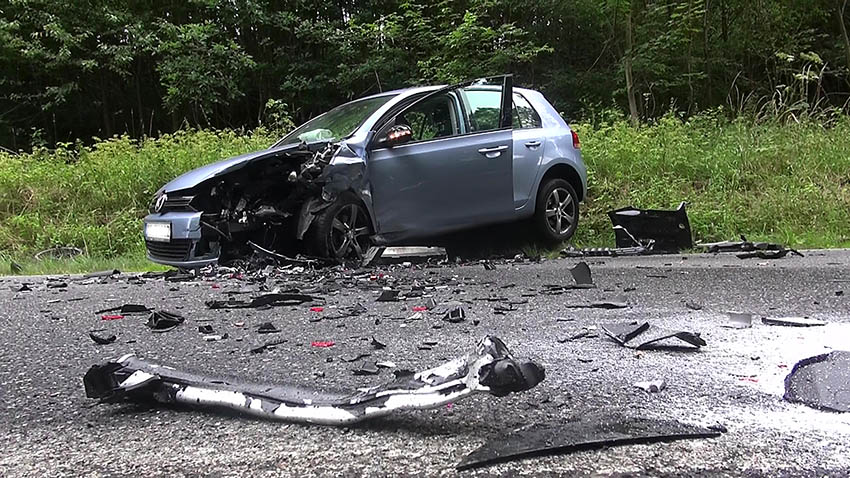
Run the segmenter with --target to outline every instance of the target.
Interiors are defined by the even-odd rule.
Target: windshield
[[[288,134],[274,145],[274,146],[299,142],[312,142],[326,140],[330,141],[345,138],[351,134],[371,115],[396,95],[389,94],[371,98],[357,100],[338,106],[323,114],[312,119]]]

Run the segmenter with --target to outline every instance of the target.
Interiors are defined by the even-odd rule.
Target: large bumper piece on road
[[[167,242],[153,241],[145,238],[148,259],[160,264],[189,269],[202,267],[217,262],[219,255],[219,248],[217,243],[202,241],[201,228],[201,212],[169,212],[160,214],[151,214],[144,218],[144,223],[155,222],[166,222],[171,224],[171,240]]]
[[[238,382],[228,378],[199,375],[156,364],[128,355],[101,365],[92,366],[84,377],[86,396],[106,402],[138,401],[145,402],[178,403],[195,407],[228,408],[239,412],[270,419],[330,425],[345,425],[370,418],[387,415],[398,410],[429,409],[453,402],[477,392],[485,392],[499,397],[533,388],[544,379],[544,369],[533,362],[514,359],[503,342],[496,337],[485,336],[470,353],[431,369],[400,376],[388,383],[347,394],[336,393],[296,386]]]

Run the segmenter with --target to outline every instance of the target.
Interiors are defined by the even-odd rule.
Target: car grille
[[[146,240],[146,246],[149,253],[152,257],[165,260],[169,260],[180,261],[187,260],[192,246],[192,239],[173,239],[169,242],[159,242]]]
[[[162,213],[169,212],[176,212],[195,211],[195,209],[189,205],[194,196],[168,196],[160,212]]]

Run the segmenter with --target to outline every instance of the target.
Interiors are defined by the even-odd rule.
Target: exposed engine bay
[[[300,252],[314,253],[318,251],[303,251],[300,241],[309,227],[313,214],[330,205],[337,195],[326,188],[330,172],[328,166],[340,147],[340,143],[300,143],[300,145],[257,158],[231,172],[226,171],[203,182],[190,190],[171,192],[169,196],[191,197],[188,206],[190,210],[201,212],[201,237],[195,253],[199,255],[216,250],[220,251],[220,262],[250,255],[249,241],[272,250],[294,250]]]

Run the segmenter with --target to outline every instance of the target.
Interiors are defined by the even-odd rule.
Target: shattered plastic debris
[[[657,393],[662,391],[666,389],[667,385],[666,381],[662,379],[659,380],[638,382],[634,383],[634,386],[643,390],[647,392],[653,393]]]
[[[386,345],[378,340],[373,336],[371,340],[371,345],[372,345],[374,349],[383,349],[387,346]]]
[[[384,290],[381,294],[375,301],[382,302],[393,302],[398,300],[399,291],[395,290]]]
[[[576,266],[570,269],[570,272],[574,280],[576,285],[581,285],[586,286],[593,285],[593,282],[590,268],[586,262],[579,262]]]
[[[357,376],[372,375],[378,375],[380,371],[378,367],[373,363],[367,363],[365,362],[357,369],[352,370],[353,374]]]
[[[310,343],[312,347],[322,348],[326,348],[331,347],[335,345],[335,341],[314,341]]]
[[[628,303],[624,301],[612,300],[606,301],[596,301],[589,304],[568,305],[567,308],[588,308],[611,309],[620,309],[629,307]]]
[[[685,439],[720,437],[720,432],[714,429],[695,426],[672,421],[637,418],[597,417],[583,417],[577,421],[552,424],[533,424],[492,439],[465,457],[457,466],[458,471],[529,457],[567,453],[620,445],[656,443]]]
[[[258,328],[257,332],[260,334],[266,334],[279,333],[280,331],[272,322],[266,322],[261,324]]]
[[[499,397],[533,388],[545,378],[544,369],[534,362],[514,359],[499,338],[485,336],[471,352],[432,369],[406,375],[396,370],[397,378],[385,384],[346,394],[330,393],[320,390],[283,384],[241,383],[233,380],[196,374],[158,365],[129,355],[90,368],[83,378],[87,397],[100,399],[102,403],[134,401],[157,401],[168,404],[178,403],[201,408],[225,408],[264,418],[314,424],[345,425],[403,410],[436,408],[459,400],[474,393],[487,393]]]
[[[807,358],[797,363],[785,380],[785,390],[784,399],[790,402],[801,403],[813,408],[839,412],[850,412],[850,351],[834,351],[829,353]]]
[[[105,321],[119,320],[124,318],[124,316],[122,315],[103,315],[102,314],[101,319]]]
[[[214,330],[212,326],[213,325],[202,325],[198,327],[198,329],[199,333],[206,334],[213,334]]]
[[[764,259],[778,259],[784,257],[790,253],[804,258],[804,255],[795,249],[789,248],[781,244],[762,242],[749,242],[744,235],[741,235],[741,241],[725,241],[721,242],[697,244],[696,247],[703,249],[709,253],[736,252],[741,252],[736,256],[741,259],[755,258]]]
[[[109,308],[100,310],[94,313],[97,314],[102,314],[108,312],[117,312],[121,315],[147,314],[151,312],[149,308],[143,305],[135,304],[125,304],[121,306]]]
[[[680,331],[672,331],[651,325],[647,322],[634,322],[628,323],[607,324],[601,327],[604,333],[623,346],[638,350],[668,348],[693,350],[706,345],[705,341],[701,338],[699,333]]]
[[[443,305],[437,315],[441,315],[442,320],[452,323],[458,323],[464,321],[466,317],[466,311],[463,303],[454,301],[455,302],[449,302]]]
[[[267,342],[257,347],[250,349],[250,353],[256,354],[265,352],[267,350],[272,349],[279,345],[282,345],[288,341],[285,339],[276,340]]]
[[[812,319],[804,317],[788,317],[774,318],[762,317],[761,322],[767,325],[802,327],[823,326],[827,324],[827,322],[815,319]]]
[[[724,325],[724,327],[740,329],[748,328],[752,328],[752,319],[753,315],[752,313],[738,312],[731,311],[727,313],[730,319],[729,323]]]
[[[117,338],[116,335],[103,336],[95,334],[96,333],[90,331],[89,336],[96,344],[101,345],[106,345],[115,342]]]
[[[249,301],[242,301],[231,299],[224,301],[213,300],[206,302],[207,307],[211,309],[224,309],[253,308],[283,306],[299,305],[307,302],[311,302],[317,299],[309,295],[293,293],[272,293],[259,296],[254,298]]]
[[[150,314],[146,325],[155,332],[166,332],[175,328],[184,322],[185,318],[178,314],[166,311],[152,311]]]

